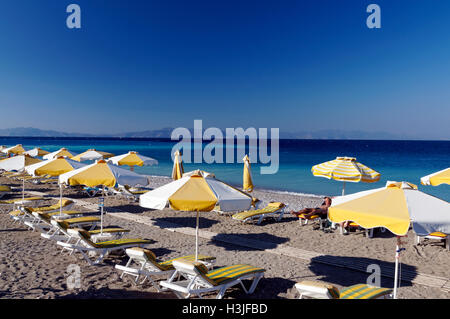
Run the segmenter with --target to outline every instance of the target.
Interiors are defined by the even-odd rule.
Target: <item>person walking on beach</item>
[[[322,219],[326,219],[328,214],[328,209],[331,205],[332,201],[331,197],[326,196],[328,197],[324,197],[324,201],[321,205],[321,206],[314,208],[306,208],[301,210],[297,212],[293,211],[290,213],[298,217],[300,216],[298,215],[303,215],[303,218],[308,219],[312,216],[314,215],[318,215]]]

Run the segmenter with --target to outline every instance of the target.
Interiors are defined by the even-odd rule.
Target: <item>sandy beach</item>
[[[362,260],[369,263],[380,264],[383,273],[383,265],[393,266],[396,237],[387,231],[375,233],[374,238],[366,238],[363,233],[351,233],[345,237],[336,230],[330,234],[317,229],[313,222],[301,227],[296,218],[287,213],[281,221],[267,220],[260,225],[241,223],[224,214],[211,212],[200,214],[200,230],[218,234],[212,239],[200,238],[200,253],[217,257],[217,266],[239,263],[247,263],[266,269],[265,277],[260,282],[254,294],[248,296],[239,288],[229,289],[224,298],[290,299],[298,297],[293,287],[296,282],[304,280],[319,280],[343,287],[358,283],[365,283],[369,274],[351,269],[328,265],[322,262],[308,261],[293,257],[275,254],[269,250],[252,249],[245,245],[234,245],[220,239],[225,236],[236,235],[243,240],[265,242],[269,248],[287,246],[325,255],[338,261],[357,262]],[[116,263],[126,264],[127,256],[109,256],[102,265],[91,266],[77,254],[70,256],[66,253],[61,253],[55,242],[41,238],[37,232],[30,231],[22,224],[13,222],[9,217],[10,206],[1,205],[0,210],[0,298],[176,298],[174,294],[167,292],[158,292],[149,284],[135,285],[131,277],[119,278],[119,273],[113,268]],[[148,247],[162,260],[194,253],[195,237],[178,232],[166,230],[163,226],[168,223],[195,228],[195,214],[164,209],[160,211],[144,209],[135,203],[118,196],[108,196],[105,200],[105,206],[108,213],[105,217],[105,225],[117,225],[131,230],[125,237],[134,238],[147,238],[155,241]],[[450,279],[450,254],[441,243],[430,243],[418,246],[414,245],[414,234],[411,229],[404,241],[406,250],[402,255],[402,268],[403,272],[431,275]],[[265,204],[270,201],[279,201],[288,205],[287,212],[307,207],[316,207],[323,199],[315,196],[303,196],[286,193],[256,190],[253,194]],[[399,289],[398,298],[449,298],[449,290],[403,281]],[[81,273],[81,288],[71,289],[67,286],[68,268],[71,264],[79,265]],[[56,184],[37,185],[27,182],[25,186],[26,190],[43,192],[54,197],[59,196],[59,189]],[[151,219],[153,226],[114,216],[116,210]],[[98,197],[90,198],[72,189],[64,189],[63,196],[97,204]],[[1,177],[0,184],[18,187],[13,197],[20,197],[21,182]],[[167,177],[152,177],[150,187],[154,188],[171,181]],[[382,276],[381,285],[385,287],[393,287],[393,278]],[[82,207],[74,207],[80,210],[87,210]],[[53,199],[47,203],[57,202]]]

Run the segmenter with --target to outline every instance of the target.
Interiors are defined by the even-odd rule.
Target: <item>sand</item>
[[[342,287],[365,282],[369,274],[348,269],[276,254],[270,252],[223,242],[220,237],[229,234],[239,235],[242,239],[263,241],[273,248],[283,245],[323,254],[334,259],[355,262],[362,260],[381,265],[393,264],[396,238],[388,232],[375,234],[374,238],[367,238],[361,233],[354,233],[344,236],[337,231],[326,233],[316,228],[314,222],[302,227],[292,215],[288,214],[280,221],[266,220],[261,225],[245,224],[234,220],[228,215],[221,215],[217,212],[201,213],[200,229],[219,234],[216,239],[200,239],[200,253],[216,256],[218,266],[236,263],[247,263],[266,269],[265,277],[259,284],[254,294],[248,296],[239,288],[231,289],[224,298],[277,299],[294,298],[298,296],[293,286],[297,282],[303,280],[320,280]],[[7,213],[12,208],[0,205],[0,298],[176,298],[171,292],[158,292],[149,284],[135,285],[131,277],[120,278],[114,267],[116,263],[126,264],[126,256],[110,256],[99,266],[91,266],[77,254],[61,253],[54,241],[44,239],[36,232],[30,231],[22,224],[12,222]],[[162,260],[194,252],[195,237],[157,227],[168,222],[187,227],[195,227],[194,213],[182,213],[167,209],[160,211],[145,209],[122,197],[110,196],[105,199],[106,210],[111,212],[105,216],[105,224],[121,226],[130,230],[126,237],[135,238],[148,238],[156,241],[148,246]],[[402,268],[404,272],[425,274],[449,278],[450,252],[444,249],[441,243],[430,243],[419,246],[414,246],[414,235],[411,230],[404,242],[406,250],[402,255]],[[289,205],[287,211],[316,206],[323,200],[319,197],[255,190],[254,195],[265,203],[269,201],[280,201]],[[403,281],[398,293],[398,298],[449,298],[449,292],[442,289]],[[114,209],[150,218],[157,226],[150,226],[114,216]],[[26,182],[26,190],[40,191],[56,197],[59,193],[58,185],[36,185]],[[70,265],[76,265],[80,268],[81,288],[71,288],[67,283],[71,276]],[[74,189],[64,189],[64,197],[79,199],[87,202],[98,203],[98,197],[90,198]],[[0,183],[20,188],[22,183],[0,176]],[[171,181],[164,177],[152,177],[152,188]],[[381,282],[383,287],[393,287],[393,279],[383,276]],[[20,197],[20,191],[12,197]],[[82,206],[75,209],[85,210]]]

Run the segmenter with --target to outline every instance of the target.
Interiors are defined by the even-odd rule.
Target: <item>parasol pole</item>
[[[104,185],[102,185],[102,194],[101,211],[101,234],[103,234],[103,222],[104,206]]]
[[[397,290],[399,279],[398,271],[399,267],[400,252],[406,249],[401,247],[402,244],[400,236],[397,236],[397,241],[395,259],[395,266],[394,285],[393,298],[396,299],[397,299]]]
[[[195,261],[198,261],[198,241],[199,225],[199,212],[197,208],[196,213],[196,242],[195,257]]]
[[[60,218],[62,215],[62,185],[63,184],[59,183],[60,193]]]
[[[22,202],[24,201],[24,197],[25,185],[25,175],[23,175],[22,184]]]
[[[342,196],[346,195],[345,194],[345,186],[346,182],[344,180],[343,185]]]

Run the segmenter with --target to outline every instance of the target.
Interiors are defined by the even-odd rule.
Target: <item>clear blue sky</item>
[[[3,128],[26,126],[70,132],[109,133],[180,126],[193,127],[193,119],[204,119],[204,126],[227,127],[278,127],[286,131],[333,129],[376,131],[430,136],[436,138],[450,138],[450,0],[421,1],[401,0],[268,1],[242,0],[211,1],[69,0],[15,0],[1,3],[0,10],[0,103]],[[66,28],[66,7],[71,3],[80,4],[82,28],[78,30]],[[381,29],[368,29],[366,25],[366,6],[375,2],[381,6]]]

